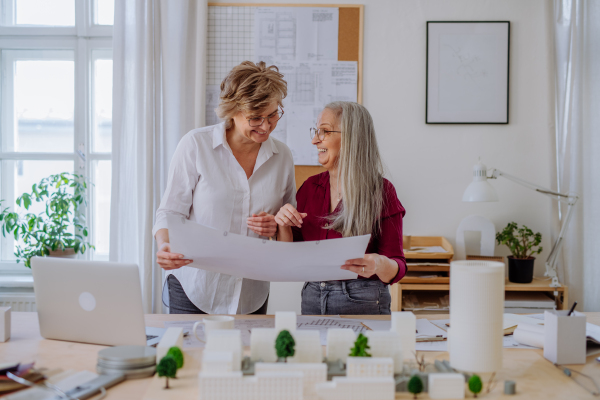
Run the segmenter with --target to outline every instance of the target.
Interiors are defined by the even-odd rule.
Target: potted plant
[[[508,256],[508,273],[510,282],[519,283],[530,283],[533,279],[533,274],[535,257],[533,255],[541,253],[543,249],[540,245],[542,238],[541,232],[535,233],[526,226],[518,227],[517,223],[511,222],[500,232],[496,233],[496,240],[499,245],[506,245],[511,251],[512,256]]]
[[[26,267],[30,267],[30,259],[34,256],[73,256],[78,252],[82,254],[89,248],[95,248],[86,239],[88,232],[82,210],[87,204],[85,194],[87,187],[86,179],[81,175],[66,173],[61,173],[42,179],[39,183],[32,186],[31,192],[23,194],[16,199],[16,204],[28,210],[34,201],[45,203],[45,210],[37,215],[30,212],[22,215],[7,208],[0,212],[1,231],[5,237],[7,233],[14,235],[15,240],[21,240],[15,253],[18,262],[23,261]]]

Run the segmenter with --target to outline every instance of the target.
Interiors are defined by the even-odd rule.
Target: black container
[[[517,283],[531,283],[533,279],[533,275],[534,267],[535,257],[530,257],[526,259],[519,259],[512,256],[508,256],[508,277],[510,282]]]

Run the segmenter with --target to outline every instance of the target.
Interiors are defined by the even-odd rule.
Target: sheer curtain
[[[577,300],[586,311],[600,311],[600,216],[600,111],[600,35],[600,2],[581,0],[554,0],[554,13],[556,90],[556,124],[555,128],[557,177],[558,190],[578,193],[580,198],[563,247],[563,282],[569,286],[570,301]],[[556,214],[556,219],[564,217],[565,207]],[[554,235],[558,233],[558,221],[556,221]]]
[[[115,2],[113,85],[113,146],[110,236],[110,260],[137,264],[140,269],[144,309],[146,313],[162,312],[161,289],[163,274],[155,261],[156,245],[151,233],[156,208],[165,189],[167,172],[172,155],[181,137],[190,130],[204,124],[203,102],[205,68],[204,59],[206,39],[207,4],[205,0],[129,0]]]

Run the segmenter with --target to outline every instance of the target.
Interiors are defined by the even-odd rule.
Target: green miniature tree
[[[177,368],[179,369],[183,367],[184,363],[184,356],[182,351],[179,347],[175,346],[172,346],[168,351],[166,355],[171,356],[173,357],[177,364]]]
[[[417,399],[417,395],[423,391],[423,383],[421,379],[418,375],[413,375],[410,379],[408,383],[408,391],[414,395],[414,399]]]
[[[156,368],[157,373],[159,377],[166,377],[166,384],[165,389],[169,389],[169,378],[175,378],[177,369],[177,363],[173,357],[169,355],[162,358]]]
[[[477,394],[481,392],[483,388],[483,384],[481,379],[478,375],[474,374],[475,375],[472,375],[468,382],[468,386],[470,391],[473,393],[475,398],[477,397]]]
[[[350,353],[349,356],[356,357],[371,357],[371,354],[367,353],[366,349],[370,349],[370,346],[368,344],[368,338],[361,333],[358,336]]]
[[[295,353],[295,341],[291,333],[287,330],[282,330],[278,335],[275,343],[276,353],[278,358],[284,358],[284,361],[287,362],[287,357],[292,357]]]

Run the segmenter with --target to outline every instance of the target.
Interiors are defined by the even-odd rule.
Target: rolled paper
[[[544,326],[524,323],[520,323],[515,330],[513,334],[515,341],[522,344],[534,347],[543,348],[544,346]]]

